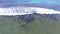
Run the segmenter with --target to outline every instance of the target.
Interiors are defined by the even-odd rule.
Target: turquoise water
[[[60,5],[60,0],[16,0],[16,3],[39,3],[37,4],[41,3],[45,3],[50,4]]]
[[[17,4],[15,3],[19,4],[23,4],[21,3],[25,4],[29,3],[27,4],[32,3],[39,3],[37,4],[42,3],[53,4],[60,5],[60,0],[0,0],[1,3],[1,1],[4,2],[14,3]]]

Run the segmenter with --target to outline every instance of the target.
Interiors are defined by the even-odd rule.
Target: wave
[[[45,8],[41,8],[39,7],[40,8],[34,7],[29,7],[19,6],[17,7],[12,7],[4,8],[0,8],[0,15],[22,15],[35,13],[42,14],[60,14],[60,11],[49,9]]]

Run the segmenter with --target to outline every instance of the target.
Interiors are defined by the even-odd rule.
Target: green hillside
[[[17,17],[15,16],[14,17],[11,17],[11,16],[9,17],[0,18],[0,34],[60,34],[60,23],[49,19],[51,19],[43,18],[43,20],[39,20],[37,15],[34,14],[33,16],[34,16],[35,20],[30,23],[23,25],[24,22],[21,21],[22,21],[17,19]],[[0,17],[1,17],[1,16]],[[23,26],[22,25],[23,25]]]

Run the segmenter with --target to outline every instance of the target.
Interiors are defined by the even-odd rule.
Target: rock
[[[34,17],[30,14],[28,15],[22,15],[17,18],[20,19],[22,21],[26,22],[26,23],[34,21]]]
[[[57,18],[59,22],[60,20],[60,14],[56,14],[56,18]]]
[[[53,20],[58,21],[58,20],[55,14],[47,14],[46,17]]]

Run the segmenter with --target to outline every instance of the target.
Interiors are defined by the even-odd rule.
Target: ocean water
[[[60,14],[41,14],[39,12],[41,11],[42,12],[46,11],[45,13],[47,12],[50,12],[51,10],[52,12],[56,12],[57,11],[57,12],[60,12],[60,4],[59,4],[60,3],[60,0],[0,0],[0,34],[60,34]],[[27,8],[27,7],[30,7],[30,8]],[[40,11],[38,11],[38,8]],[[41,8],[43,8],[42,10]],[[25,13],[25,11],[27,12]],[[35,7],[37,7],[35,8]],[[45,10],[45,9],[47,9]],[[22,6],[23,6],[23,7]],[[32,7],[32,8],[31,7]],[[36,8],[37,8],[37,9]],[[31,10],[32,10],[32,11]],[[52,11],[53,10],[53,11]],[[4,15],[5,14],[5,15]],[[20,14],[20,15],[19,15]]]
[[[60,1],[60,0],[0,0],[0,7],[5,7],[5,8],[9,7],[18,6],[23,6],[36,7],[41,7],[50,9],[59,10],[60,10],[60,3],[59,5]]]
[[[8,2],[11,3],[9,2],[15,3],[22,4],[26,4],[29,3],[27,4],[32,3],[44,3],[53,4],[60,5],[59,2],[60,4],[60,0],[0,0],[0,1],[4,2]]]

